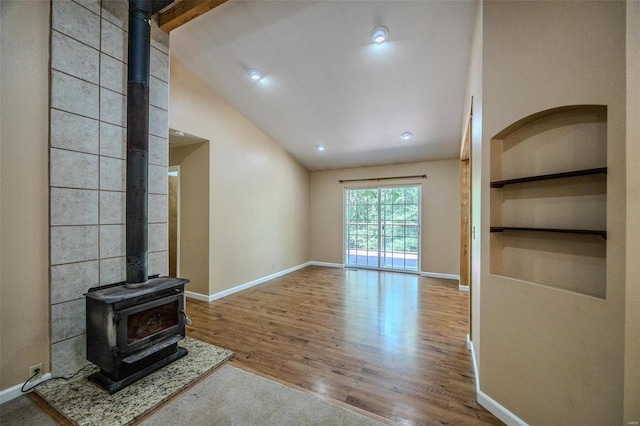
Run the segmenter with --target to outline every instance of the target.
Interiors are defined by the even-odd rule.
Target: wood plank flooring
[[[470,355],[466,347],[466,335],[468,331],[468,293],[460,292],[452,281],[426,278],[407,274],[310,266],[277,279],[209,303],[187,299],[187,311],[193,322],[187,329],[189,336],[232,350],[236,353],[232,363],[237,366],[315,393],[401,424],[450,425],[494,425],[503,423],[475,402],[475,387]]]

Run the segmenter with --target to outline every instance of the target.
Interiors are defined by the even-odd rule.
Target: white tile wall
[[[126,193],[124,192],[100,191],[100,224],[125,224],[126,198]]]
[[[127,31],[128,25],[128,7],[127,0],[109,0],[107,1],[103,1],[102,6],[102,17],[106,20],[115,25]]]
[[[154,252],[163,251],[167,249],[168,233],[168,226],[166,222],[164,223],[150,223],[148,227],[148,252]]]
[[[162,251],[158,252],[150,252],[148,256],[148,267],[149,275],[153,275],[157,274],[164,275],[168,275],[168,251]]]
[[[77,3],[97,14],[100,14],[100,4],[101,0],[73,0]],[[111,0],[107,0],[105,1],[109,1]]]
[[[126,127],[126,119],[127,99],[125,95],[103,88],[100,88],[100,120],[106,122],[119,126]]]
[[[152,135],[163,138],[168,138],[168,111],[153,106],[149,106],[149,133]]]
[[[106,285],[125,281],[126,277],[126,261],[124,256],[120,257],[100,260],[100,285]]]
[[[106,88],[121,94],[126,95],[127,85],[127,77],[126,64],[103,53],[100,56],[100,85]]]
[[[148,201],[148,219],[149,223],[164,223],[168,222],[168,195],[153,194],[149,194]]]
[[[161,138],[156,136],[150,135],[149,140],[149,163],[155,165],[168,166],[168,142],[166,138]]]
[[[100,17],[94,13],[75,2],[68,0],[54,0],[52,7],[52,28],[96,49],[100,49]]]
[[[89,225],[98,224],[98,217],[99,205],[98,201],[99,193],[97,190],[58,188],[51,188],[50,197],[51,206],[50,211],[50,220],[52,226],[63,225]]]
[[[51,266],[51,303],[55,304],[71,300],[76,299],[88,290],[88,289],[99,285],[99,263],[96,259],[92,261]]]
[[[123,256],[126,254],[125,225],[100,225],[100,258],[107,258]]]
[[[150,51],[150,74],[155,77],[163,81],[168,82],[169,80],[169,59],[168,55],[161,51],[153,47],[152,47]]]
[[[101,37],[101,51],[123,62],[127,62],[127,38],[126,31],[104,19],[102,20]]]
[[[170,39],[169,34],[160,29],[157,25],[153,24],[151,30],[151,46],[159,50],[159,51],[168,55],[169,53],[169,47]]]
[[[54,147],[94,154],[98,154],[99,139],[98,124],[98,120],[93,119],[70,113],[63,111],[51,109],[51,146]]]
[[[53,70],[52,73],[52,94],[51,105],[54,108],[97,119],[99,114],[99,93],[98,86],[70,75]]]
[[[52,371],[54,375],[58,375],[73,372],[90,363],[86,359],[86,335],[82,333],[82,335],[56,343],[52,344],[51,349],[51,355]]]
[[[125,250],[126,116],[126,73],[128,2],[124,0],[52,0],[52,42],[51,75],[52,80],[50,153],[51,217],[51,292],[52,374],[57,375],[72,372],[86,364],[85,305],[84,293],[92,287],[125,281]],[[155,251],[149,253],[149,273],[166,275],[168,271],[167,214],[168,114],[169,38],[153,21],[152,29],[150,100],[151,107],[150,122],[149,182],[152,195],[149,200],[149,247]]]
[[[169,98],[168,93],[169,92],[168,83],[159,79],[154,77],[150,77],[149,92],[150,105],[157,107],[164,110],[168,110],[168,102]]]
[[[55,226],[51,228],[51,264],[54,265],[98,259],[98,226]]]
[[[50,151],[50,183],[52,187],[61,187],[91,189],[98,189],[98,163],[99,157],[95,155],[53,148]]]
[[[52,67],[58,70],[76,77],[98,85],[99,73],[99,51],[59,32],[53,30],[52,37]]]
[[[118,126],[103,122],[100,122],[100,155],[105,156],[123,159],[126,159],[126,127]]]
[[[154,165],[149,165],[149,186],[148,190],[150,194],[168,194],[168,168],[166,167]]]
[[[117,191],[126,191],[126,160],[101,156],[100,159],[100,190]]]
[[[53,344],[85,333],[86,328],[85,313],[85,302],[84,298],[78,299],[57,304],[53,304],[51,308],[51,338]]]

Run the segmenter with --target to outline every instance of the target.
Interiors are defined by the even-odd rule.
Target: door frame
[[[180,265],[181,253],[180,249],[181,235],[181,210],[180,177],[180,165],[173,166],[169,166],[168,171],[169,175],[171,173],[177,172],[176,208],[176,272],[176,276],[179,277],[180,275]],[[169,263],[166,267],[169,268]],[[166,202],[169,202],[168,198]],[[168,210],[171,208],[168,206]],[[168,269],[166,273],[169,273]],[[168,258],[168,263],[170,260]]]
[[[461,222],[460,237],[460,277],[459,288],[469,292],[469,336],[472,336],[472,267],[472,252],[471,247],[474,230],[472,215],[472,152],[471,145],[473,117],[473,99],[472,97],[470,114],[468,120],[464,138],[461,145],[460,156],[460,204],[461,208],[460,213]]]
[[[350,185],[344,187],[343,198],[343,236],[342,240],[343,246],[343,264],[348,268],[353,268],[406,273],[419,275],[421,272],[422,236],[422,183],[406,183],[404,184],[395,184],[381,185],[377,184],[365,185]],[[378,196],[378,266],[374,267],[366,265],[352,265],[348,264],[347,242],[346,239],[347,234],[346,227],[348,222],[347,201],[347,196],[348,190],[358,190],[392,188],[403,188],[405,187],[416,187],[418,191],[418,246],[416,271],[387,268],[382,267],[380,260],[382,236],[381,228],[382,224],[380,213],[380,199]]]

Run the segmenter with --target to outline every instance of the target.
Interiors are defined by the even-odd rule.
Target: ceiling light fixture
[[[379,27],[374,28],[371,34],[371,39],[376,43],[380,44],[387,40],[387,39],[389,35],[389,29],[383,26],[379,26]]]
[[[255,81],[260,80],[263,76],[261,72],[255,69],[251,69],[249,72],[249,75],[251,79]]]
[[[401,138],[404,140],[408,140],[412,138],[413,134],[410,132],[406,131],[401,134]]]
[[[316,144],[316,149],[319,151],[325,151],[326,147],[323,145],[319,145],[321,144],[317,145]]]

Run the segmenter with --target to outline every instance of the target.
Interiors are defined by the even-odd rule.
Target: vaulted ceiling
[[[470,0],[439,1],[229,1],[171,32],[171,54],[216,91],[310,170],[318,170],[454,158],[459,157],[463,117],[463,108],[473,28],[474,2]],[[389,29],[389,40],[379,45],[371,41],[371,31],[379,25]],[[256,82],[249,78],[250,69],[258,69],[264,77]],[[407,130],[414,136],[404,141],[400,135]],[[316,145],[325,145],[326,151],[317,151]]]

